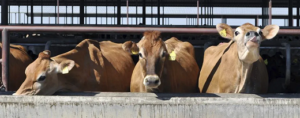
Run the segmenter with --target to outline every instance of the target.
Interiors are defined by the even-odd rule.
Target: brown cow
[[[130,88],[131,92],[167,92],[171,93],[194,92],[199,92],[197,85],[198,78],[199,72],[199,68],[196,62],[194,53],[194,49],[192,45],[187,42],[183,42],[173,37],[165,42],[160,38],[160,32],[156,31],[146,31],[143,38],[139,41],[138,45],[139,49],[139,54],[140,58],[134,69],[131,80],[131,84]]]
[[[28,55],[26,50],[23,46],[10,44],[9,64],[9,83],[8,87],[10,91],[16,91],[21,85],[24,81],[26,77],[25,73],[24,72],[27,66],[33,61],[29,55]],[[1,58],[0,71],[1,73],[2,71],[2,50],[2,43],[0,43],[0,49],[1,47],[0,54]],[[0,76],[2,76],[2,73],[0,75]]]
[[[51,58],[50,59],[51,52],[47,50],[40,53],[37,59],[26,68],[26,79],[22,85],[19,89],[14,95],[50,95],[60,90],[78,91],[98,91],[121,92],[129,92],[130,88],[130,78],[135,65],[134,65],[127,47],[136,47],[136,44],[130,41],[128,41],[123,44],[114,43],[109,41],[105,41],[99,42],[95,40],[85,39],[76,46],[75,49],[69,51]]]
[[[280,28],[276,25],[269,25],[262,29],[256,27],[249,23],[246,23],[239,27],[233,32],[232,28],[226,24],[221,23],[216,26],[216,28],[220,33],[223,38],[226,38],[232,40],[228,43],[223,43],[222,45],[214,46],[209,47],[205,52],[203,64],[202,68],[200,72],[199,83],[199,88],[201,92],[206,93],[266,93],[268,88],[268,76],[266,67],[259,53],[260,43],[266,39],[272,39],[278,32]]]

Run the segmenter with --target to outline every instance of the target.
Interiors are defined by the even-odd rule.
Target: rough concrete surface
[[[240,94],[166,94],[144,93],[98,93],[92,94],[68,93],[64,96],[62,92],[52,96],[13,96],[0,93],[0,118],[300,118],[300,95],[282,95],[278,94],[266,95]],[[82,94],[84,96],[78,96]]]

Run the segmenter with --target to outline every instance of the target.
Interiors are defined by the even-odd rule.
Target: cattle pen
[[[0,86],[0,118],[300,118],[300,0],[0,0],[0,29],[1,33],[0,56],[1,71]],[[34,69],[33,75],[39,77],[16,77],[12,75],[23,73],[23,65],[19,63],[13,63],[16,56],[10,52],[15,50],[10,44],[22,46],[28,53],[20,58],[27,56],[35,60],[44,50],[49,50],[49,59],[79,48],[78,44],[82,41],[89,39],[100,42],[109,41],[120,44],[130,40],[133,45],[145,37],[143,33],[150,30],[161,32],[162,41],[175,37],[182,41],[190,43],[194,48],[195,60],[201,71],[204,64],[204,53],[207,48],[229,42],[218,30],[219,22],[229,25],[233,30],[245,23],[250,23],[261,29],[271,24],[278,25],[280,29],[277,35],[269,40],[265,40],[260,43],[259,55],[263,59],[262,66],[266,65],[268,76],[268,92],[264,94],[222,93],[198,93],[168,93],[156,91],[149,93],[139,92],[114,92],[92,91],[59,91],[49,95],[16,95],[15,87],[18,83],[16,78],[34,85],[17,87],[27,90],[28,86],[33,88],[39,85],[41,76],[50,83],[50,87],[56,88],[49,82],[54,78],[42,74]],[[90,72],[84,68],[84,70],[69,72],[75,73],[80,79],[93,78],[88,76],[78,76]],[[136,64],[140,58],[140,54],[134,56],[131,48],[132,61]],[[187,74],[180,74],[184,76],[177,86],[181,85],[187,88],[184,84],[183,79],[189,79]],[[93,89],[99,86],[89,85],[77,87]],[[85,65],[93,71],[98,71],[84,61]],[[122,61],[121,56],[112,58],[118,61]],[[113,55],[120,55],[124,49],[122,44],[122,50]],[[36,67],[41,67],[47,65],[38,63]],[[32,78],[34,82],[22,80]],[[110,85],[116,89],[119,84]],[[73,78],[70,83],[77,83]],[[115,75],[116,72],[106,72]],[[230,71],[234,69],[227,69],[226,73]],[[206,81],[211,84],[211,79]],[[193,62],[184,58],[183,60]],[[235,66],[233,64],[224,66]],[[233,82],[226,79],[228,83]],[[91,80],[92,84],[97,82]],[[121,77],[125,81],[125,76]],[[259,31],[255,31],[261,35]],[[83,66],[77,63],[78,66]]]
[[[0,113],[1,117],[38,117],[42,116],[57,117],[122,117],[150,117],[154,118],[159,117],[176,117],[180,118],[187,117],[229,117],[233,118],[246,117],[299,117],[300,99],[300,94],[267,94],[263,95],[249,94],[174,94],[152,93],[135,93],[99,92],[84,92],[80,93],[64,92],[59,92],[52,96],[11,96],[12,92],[9,92],[9,88],[5,87],[7,92],[1,92],[0,100],[1,102],[0,108],[2,109]],[[176,28],[134,27],[107,27],[53,26],[1,26],[3,47],[2,54],[2,81],[6,87],[9,81],[8,73],[9,69],[8,62],[9,47],[10,41],[8,33],[13,32],[25,31],[32,32],[38,31],[39,32],[110,32],[134,32],[141,33],[147,30],[157,30],[165,33],[169,32],[174,33],[194,33],[217,34],[216,30],[212,28]],[[293,35],[300,34],[300,30],[296,29],[281,29],[279,34]],[[284,47],[260,47],[263,48],[278,48],[286,50],[287,58],[290,56],[290,50],[294,48],[299,49],[298,47],[290,47],[288,43],[284,43]],[[290,65],[291,62],[287,59],[286,64]],[[288,73],[290,68],[285,68]],[[30,111],[30,115],[26,113]]]

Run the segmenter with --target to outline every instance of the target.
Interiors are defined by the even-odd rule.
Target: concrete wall
[[[300,117],[300,95],[267,95],[235,94],[165,94],[143,93],[64,93],[59,93],[53,96],[16,96],[4,95],[4,93],[0,97],[0,117],[3,118],[78,118],[296,118]]]

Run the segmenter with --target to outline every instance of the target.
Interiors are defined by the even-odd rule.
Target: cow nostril
[[[260,35],[256,32],[255,31],[255,36],[259,36]]]
[[[246,36],[249,36],[250,34],[250,32],[246,33]]]
[[[157,80],[153,83],[158,84],[159,82],[159,80]]]

